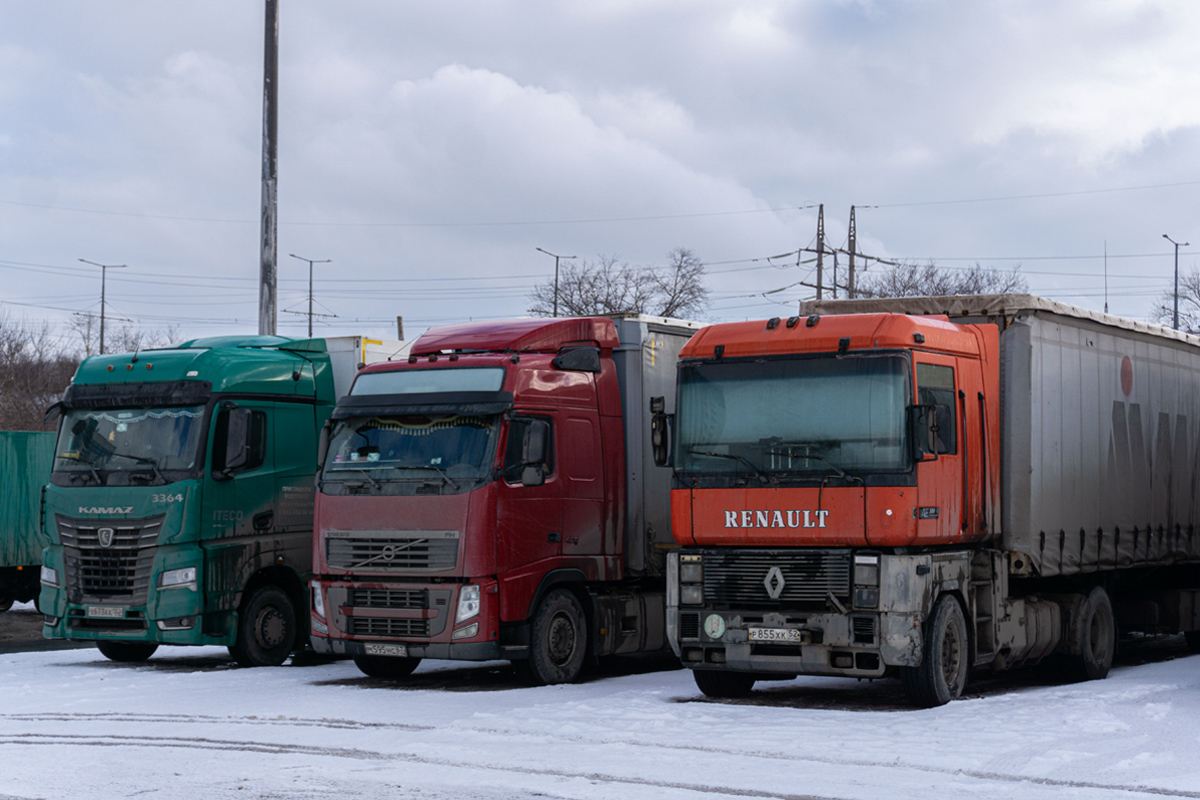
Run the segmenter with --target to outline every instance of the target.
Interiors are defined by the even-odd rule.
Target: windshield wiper
[[[794,453],[790,449],[782,451],[772,449],[765,451],[769,454],[795,458],[815,460],[821,461],[834,471],[835,475],[827,475],[822,478],[822,484],[833,477],[837,477],[844,481],[855,482],[866,485],[861,477],[849,475],[843,470],[823,456],[814,452]],[[825,443],[801,442],[785,441],[777,437],[759,440],[759,444],[773,447],[776,446],[804,448],[827,448],[832,445]]]
[[[157,461],[150,458],[131,454],[116,452],[115,451],[108,457],[120,457],[129,459],[136,462],[149,465],[153,471],[155,478],[165,484],[168,482],[161,471]]]
[[[768,482],[769,479],[748,459],[742,456],[731,453],[724,453],[702,450],[695,446],[687,448],[690,454],[735,460],[744,465],[757,477],[764,482]]]
[[[63,453],[65,454],[58,454],[56,458],[60,458],[77,462],[83,464],[89,469],[97,484],[102,486],[104,483],[93,462],[75,454]]]
[[[376,490],[382,492],[382,484],[373,478],[365,468],[350,468],[346,471],[353,471],[361,473],[366,480]]]

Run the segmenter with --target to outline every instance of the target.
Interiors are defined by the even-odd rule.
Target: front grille
[[[348,603],[350,606],[362,608],[398,609],[425,609],[429,607],[428,592],[424,590],[359,589],[359,588],[349,589]]]
[[[398,619],[355,617],[350,620],[352,634],[369,636],[416,637],[427,637],[429,633],[429,624],[427,620],[421,619]]]
[[[325,535],[327,561],[331,568],[350,571],[357,570],[374,573],[420,573],[449,571],[457,565],[459,535],[457,531],[327,531]]]
[[[875,643],[876,621],[874,617],[852,617],[851,622],[853,638],[854,643],[870,645]]]
[[[686,640],[698,640],[700,627],[699,618],[699,613],[680,613],[680,638]]]
[[[704,597],[706,604],[720,607],[823,608],[829,594],[844,600],[850,594],[851,559],[849,550],[733,550],[703,551]]]
[[[135,604],[145,603],[147,597],[154,558],[163,521],[163,516],[133,520],[82,520],[56,516],[58,531],[63,547],[69,601],[78,603],[88,599],[119,600]]]

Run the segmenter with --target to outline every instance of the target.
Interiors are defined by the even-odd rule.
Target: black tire
[[[1195,653],[1200,653],[1200,631],[1188,631],[1184,633],[1185,641],[1190,652]]]
[[[40,591],[34,595],[33,600],[34,605],[35,609],[38,613],[42,613],[40,602]]]
[[[124,663],[139,663],[148,660],[157,649],[158,645],[154,643],[107,641],[102,641],[97,643],[98,650],[109,660]]]
[[[705,696],[718,699],[737,698],[745,697],[750,694],[757,679],[754,675],[740,672],[694,669],[693,676],[697,686]]]
[[[921,666],[900,668],[900,676],[905,690],[914,705],[927,708],[943,705],[961,696],[966,684],[969,662],[969,647],[966,622],[960,605],[953,596],[944,595],[939,598],[932,616],[925,628]]]
[[[9,596],[0,596],[0,613],[6,612],[11,609],[15,601],[13,597]]]
[[[1073,617],[1069,622],[1068,635],[1073,639],[1078,636],[1080,652],[1061,656],[1056,661],[1056,671],[1063,682],[1079,682],[1104,679],[1110,670],[1116,647],[1116,623],[1111,602],[1106,591],[1100,587],[1094,587],[1074,611]]]
[[[271,585],[258,588],[245,599],[239,612],[238,634],[235,643],[229,647],[230,654],[241,666],[277,666],[282,665],[295,647],[297,635],[296,614],[292,603],[286,592],[276,586]]]
[[[421,662],[422,658],[393,657],[358,654],[353,656],[353,661],[360,671],[369,677],[390,680],[398,680],[409,676]]]
[[[531,640],[528,664],[530,678],[537,686],[574,682],[580,674],[587,652],[587,634],[584,614],[580,603],[570,591],[559,589],[551,592],[542,600],[534,614],[531,623]]]

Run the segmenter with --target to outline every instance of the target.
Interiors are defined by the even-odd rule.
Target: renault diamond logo
[[[97,531],[100,547],[105,548],[111,547],[114,537],[114,529],[107,527],[97,529]]]
[[[778,566],[770,568],[763,581],[765,587],[770,598],[774,600],[779,598],[785,586],[785,580]]]

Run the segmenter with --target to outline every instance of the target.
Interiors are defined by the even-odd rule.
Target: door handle
[[[252,522],[254,530],[259,531],[265,531],[272,527],[273,521],[273,511],[267,511],[255,515]]]

